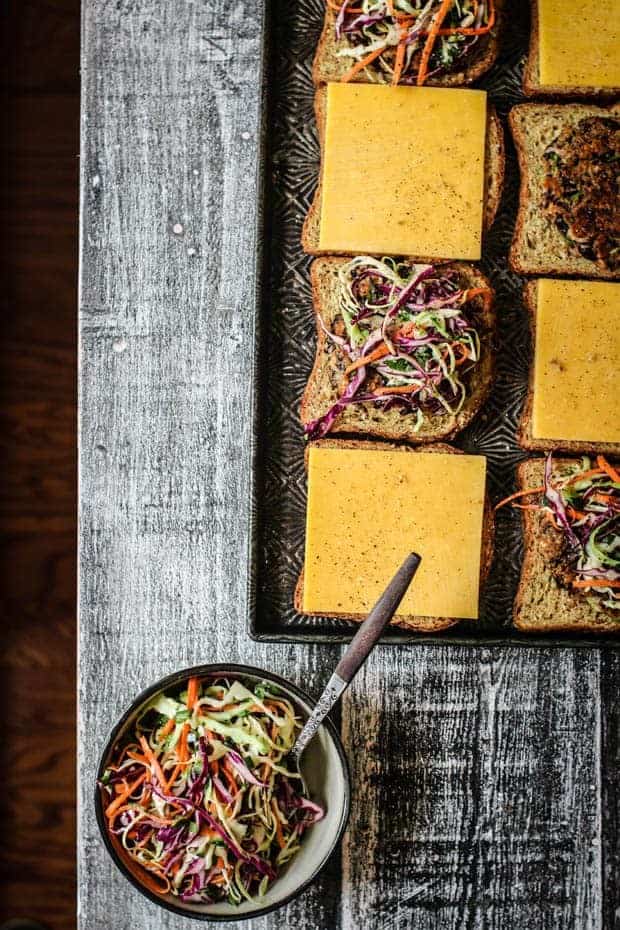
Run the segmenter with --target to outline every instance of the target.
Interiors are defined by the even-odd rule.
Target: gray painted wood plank
[[[255,246],[256,144],[259,128],[260,11],[211,3],[91,3],[84,6],[81,343],[80,800],[80,924],[81,928],[168,927],[186,925],[139,898],[107,860],[98,838],[91,804],[94,768],[107,731],[124,706],[149,682],[172,669],[200,661],[239,660],[278,669],[303,684],[321,683],[338,650],[293,652],[292,647],[254,649],[245,632],[249,481],[249,377],[253,331],[254,282],[251,267]],[[307,896],[281,915],[278,926],[301,914],[321,926],[335,925],[334,870]]]
[[[389,666],[381,656],[373,657],[350,694],[343,723],[356,786],[352,820],[344,850],[345,886],[360,890],[348,900],[343,926],[348,930],[366,921],[385,930],[408,928],[576,928],[593,930],[602,926],[598,771],[600,728],[598,705],[599,657],[597,652],[553,654],[513,650],[481,650],[473,662],[471,652],[458,649],[420,652],[403,649]]]
[[[249,511],[250,373],[252,362],[262,6],[221,0],[85,0],[83,30],[81,321],[79,844],[80,926],[83,930],[173,928],[187,925],[142,900],[109,863],[99,840],[92,807],[93,773],[109,727],[137,692],[162,674],[199,661],[241,660],[274,669],[318,694],[341,649],[252,643],[245,630]],[[598,653],[491,653],[410,647],[378,650],[344,703],[343,727],[356,781],[354,815],[344,852],[342,893],[338,858],[314,889],[283,912],[247,926],[320,929],[363,927],[601,927],[598,711]],[[545,867],[542,850],[554,859]]]
[[[616,651],[601,656],[601,733],[602,755],[601,803],[603,888],[603,924],[606,930],[617,930],[620,926],[620,779],[620,708],[618,700],[618,683],[620,679],[620,656]]]

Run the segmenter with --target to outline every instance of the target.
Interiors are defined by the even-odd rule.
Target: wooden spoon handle
[[[417,570],[422,559],[417,553],[410,553],[396,573],[366,619],[361,625],[342,657],[334,673],[349,684],[381,636],[386,626],[393,617]]]

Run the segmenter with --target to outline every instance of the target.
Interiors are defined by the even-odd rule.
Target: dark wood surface
[[[0,372],[0,564],[2,569],[0,679],[3,719],[0,759],[0,921],[23,914],[38,918],[54,930],[72,930],[75,926],[75,491],[75,323],[77,259],[77,193],[79,134],[79,3],[75,0],[10,0],[0,12],[2,35],[1,229],[2,233],[2,360]]]
[[[261,119],[260,73],[264,5],[222,0],[84,0],[83,92],[80,505],[79,876],[81,930],[184,928],[187,922],[157,910],[128,885],[109,860],[98,836],[92,803],[95,770],[108,730],[137,692],[164,674],[201,661],[238,661],[271,668],[319,695],[342,651],[338,646],[253,643],[245,632],[251,491],[251,427],[255,319],[254,262],[257,244],[258,160]],[[341,850],[313,888],[283,911],[247,924],[255,930],[479,930],[609,930],[618,919],[615,852],[618,664],[597,650],[430,647],[377,647],[344,697],[341,727],[353,775],[352,818]]]

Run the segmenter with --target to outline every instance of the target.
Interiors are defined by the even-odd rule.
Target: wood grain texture
[[[372,658],[357,681],[343,723],[356,786],[352,821],[345,847],[345,885],[359,890],[346,904],[344,926],[349,930],[372,918],[371,926],[386,928],[597,928],[601,927],[601,868],[598,767],[600,730],[598,706],[599,656],[595,653],[566,653],[560,658],[540,652],[482,649],[475,655],[458,648],[420,655],[402,650],[387,669],[384,657]]]
[[[620,656],[616,653],[607,653],[601,657],[601,740],[604,756],[601,778],[602,855],[603,875],[603,927],[616,930],[620,925],[620,780],[618,776],[620,769],[620,709],[618,699],[618,682],[620,678]]]
[[[108,729],[137,692],[162,674],[199,661],[245,661],[280,672],[318,695],[342,652],[339,647],[255,644],[245,630],[250,510],[251,373],[254,347],[255,266],[263,6],[219,0],[85,0],[83,30],[81,359],[80,742],[79,914],[81,930],[184,928],[187,922],[159,912],[129,887],[108,860],[98,837],[92,804],[94,770]],[[253,930],[337,930],[399,928],[602,929],[600,653],[409,648],[377,648],[346,697],[341,724],[354,775],[354,813],[343,850],[313,889],[280,913],[245,924]]]
[[[0,758],[0,921],[29,914],[53,930],[75,929],[75,585],[75,352],[76,348],[78,151],[79,145],[79,0],[25,0],[3,4],[0,29],[2,110],[0,140],[0,178],[2,274],[2,361],[0,367],[0,581],[0,699],[4,709]]]

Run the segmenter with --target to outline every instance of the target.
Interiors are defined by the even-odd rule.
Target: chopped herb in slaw
[[[115,835],[129,856],[144,870],[143,883],[158,893],[175,895],[184,901],[208,903],[226,901],[234,905],[263,896],[284,865],[298,852],[305,831],[324,816],[324,810],[305,796],[301,775],[286,764],[301,725],[292,704],[267,682],[250,689],[239,680],[215,679],[202,682],[193,677],[183,692],[159,695],[142,711],[126,741],[119,747],[100,781],[104,813],[110,833]]]
[[[449,72],[460,66],[484,36],[492,30],[495,23],[495,12],[493,0],[327,0],[335,15],[335,34],[337,40],[346,40],[346,46],[337,50],[337,56],[354,58],[354,64],[341,80],[349,81],[370,65],[380,69],[394,84],[405,83],[423,85],[428,78]]]
[[[517,508],[538,510],[548,515],[563,537],[563,564],[568,571],[568,583],[573,590],[586,596],[594,607],[620,611],[620,472],[599,454],[594,465],[587,456],[581,462],[555,469],[551,453],[546,460],[543,486],[517,492],[499,503],[496,509],[510,503]],[[522,499],[535,498],[524,503]]]
[[[339,397],[324,414],[305,425],[306,438],[320,438],[331,430],[339,414],[351,404],[370,403],[385,410],[395,406],[415,417],[414,431],[419,431],[428,417],[440,415],[456,417],[465,402],[469,374],[479,361],[481,352],[479,330],[481,321],[476,297],[486,304],[492,299],[488,288],[465,287],[456,268],[407,263],[389,258],[377,259],[368,256],[357,256],[339,268],[339,313],[330,327],[319,315],[319,321],[326,336],[346,361]]]

